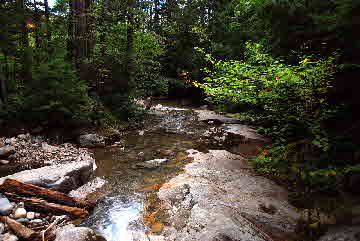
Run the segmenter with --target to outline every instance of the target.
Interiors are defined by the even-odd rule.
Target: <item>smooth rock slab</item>
[[[94,159],[88,156],[81,161],[78,161],[69,163],[43,167],[41,168],[23,171],[15,174],[4,177],[0,179],[0,186],[6,178],[14,179],[26,183],[67,193],[72,190],[86,183],[89,179],[91,175],[94,171],[96,167]]]
[[[91,229],[84,227],[75,227],[75,226],[71,224],[63,227],[59,229],[56,233],[56,237],[55,241],[106,241],[105,239],[97,234]]]
[[[166,240],[179,241],[205,241],[226,240],[259,241],[267,240],[257,227],[261,227],[264,232],[271,235],[275,240],[290,240],[296,227],[296,221],[299,217],[295,208],[287,202],[287,191],[270,180],[255,174],[244,158],[226,151],[218,150],[206,153],[191,151],[189,156],[194,158],[193,162],[185,165],[185,173],[179,175],[163,185],[158,194],[159,199],[163,202],[163,207],[168,213],[169,217],[168,221],[171,225],[169,231],[164,233]],[[263,209],[262,207],[271,207],[271,212]]]

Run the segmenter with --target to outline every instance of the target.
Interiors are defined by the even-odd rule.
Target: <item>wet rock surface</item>
[[[99,177],[96,177],[96,178],[88,182],[84,185],[74,190],[72,190],[69,194],[69,196],[74,197],[81,200],[88,200],[95,201],[95,202],[103,197],[110,192],[111,188],[111,186],[108,181],[105,180]]]
[[[320,238],[319,241],[359,241],[360,239],[360,226],[343,226],[345,227],[341,227],[331,228],[331,229],[327,231],[327,233]]]
[[[56,232],[56,237],[55,241],[107,241],[99,235],[97,234],[91,229],[84,227],[76,227],[73,225],[68,225],[63,227]]]
[[[163,233],[167,240],[222,240],[221,237],[226,237],[230,240],[267,240],[266,236],[275,237],[280,239],[288,237],[295,230],[295,222],[298,217],[294,207],[287,202],[287,192],[282,188],[266,178],[255,175],[243,157],[219,150],[206,153],[191,151],[194,161],[186,166],[184,173],[164,184],[158,195],[168,213],[171,226]],[[272,207],[270,212],[264,211],[263,206]]]

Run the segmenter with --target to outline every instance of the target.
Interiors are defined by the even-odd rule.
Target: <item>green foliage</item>
[[[2,111],[2,115],[6,116],[6,118],[20,118],[26,120],[46,119],[52,113],[62,113],[69,116],[76,116],[80,118],[85,116],[92,112],[92,102],[87,95],[88,86],[85,81],[79,80],[73,66],[64,61],[64,56],[65,52],[58,48],[53,57],[45,62],[33,66],[32,71],[32,79],[30,83],[21,82],[16,85],[13,93],[9,96],[8,103]]]
[[[261,171],[278,175],[284,175],[288,178],[303,182],[314,187],[331,188],[336,190],[336,185],[347,170],[352,169],[352,160],[343,160],[338,154],[341,141],[325,127],[325,122],[336,115],[342,107],[330,105],[329,97],[332,90],[337,66],[333,64],[334,58],[330,57],[324,58],[317,58],[313,56],[300,57],[297,65],[286,64],[282,61],[271,56],[266,52],[261,44],[247,43],[244,61],[216,61],[208,55],[208,59],[213,65],[213,70],[205,69],[209,76],[201,86],[207,95],[207,99],[211,102],[219,104],[235,103],[239,106],[246,106],[247,114],[247,120],[261,124],[267,123],[268,127],[259,129],[259,132],[272,136],[275,145],[253,160],[254,165]],[[346,149],[350,152],[355,152],[356,146]]]

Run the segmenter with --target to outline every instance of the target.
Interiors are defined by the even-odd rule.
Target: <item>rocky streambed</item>
[[[119,139],[109,146],[104,146],[104,139],[96,134],[86,135],[79,138],[79,143],[92,149],[80,148],[72,144],[50,145],[42,138],[25,134],[11,138],[3,138],[0,142],[0,156],[3,173],[11,174],[0,179],[1,182],[8,178],[63,192],[78,200],[86,200],[98,204],[87,219],[78,220],[55,213],[42,213],[28,208],[22,202],[10,202],[6,196],[0,196],[0,213],[32,229],[48,227],[56,220],[62,220],[55,233],[57,241],[75,240],[144,241],[248,241],[300,240],[295,230],[300,216],[295,207],[289,203],[287,190],[270,180],[257,174],[247,162],[248,157],[257,153],[271,141],[257,133],[254,129],[242,124],[236,119],[202,108],[192,109],[177,105],[163,105],[159,104],[152,107],[146,119],[135,128],[121,134]],[[332,229],[320,239],[321,241],[360,240],[360,230],[359,223],[355,221],[349,225]],[[17,240],[19,236],[3,223],[0,223],[0,240]],[[24,169],[37,168],[14,173],[19,167]],[[11,165],[15,168],[4,168]]]

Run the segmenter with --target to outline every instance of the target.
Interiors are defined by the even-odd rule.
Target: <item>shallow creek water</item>
[[[198,142],[200,134],[209,128],[207,125],[196,122],[196,115],[190,110],[173,107],[157,105],[151,112],[144,122],[141,128],[127,133],[122,137],[123,145],[120,147],[111,147],[103,149],[96,149],[94,153],[97,164],[96,176],[104,179],[108,181],[111,187],[109,192],[106,197],[102,199],[92,215],[83,225],[96,229],[100,233],[109,241],[126,241],[147,240],[146,234],[149,230],[144,224],[142,220],[142,213],[144,209],[144,203],[146,198],[149,193],[154,191],[151,186],[161,183],[177,174],[181,171],[181,166],[187,162],[185,151],[189,149],[196,149],[202,151],[206,151],[209,147]],[[165,164],[158,168],[152,169],[138,168],[135,164],[159,158],[167,158],[168,160]]]

